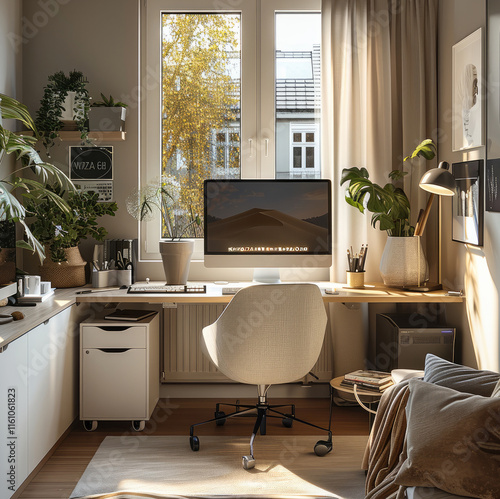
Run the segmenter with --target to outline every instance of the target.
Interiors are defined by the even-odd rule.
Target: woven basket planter
[[[43,264],[39,268],[39,273],[43,281],[50,281],[52,286],[56,288],[69,288],[82,286],[86,284],[86,280],[85,269],[86,263],[82,258],[78,247],[72,247],[65,250],[67,262],[52,262],[50,250],[46,249],[46,258]]]

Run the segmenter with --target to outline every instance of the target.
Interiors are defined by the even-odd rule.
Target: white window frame
[[[141,2],[140,104],[140,158],[139,185],[144,185],[161,175],[161,115],[158,111],[161,107],[161,52],[160,48],[161,30],[160,12],[165,11],[182,13],[187,12],[242,13],[241,33],[242,58],[241,63],[241,111],[240,146],[241,178],[275,178],[275,172],[275,48],[275,12],[321,11],[321,0],[249,0],[234,3],[202,0],[146,0]],[[155,262],[161,260],[157,244],[161,237],[161,224],[157,220],[152,222],[141,222],[139,226],[139,258],[141,262]],[[192,263],[200,262],[196,278],[203,279],[209,272],[203,270],[203,239],[196,239]]]
[[[291,174],[298,173],[312,174],[317,175],[321,173],[320,162],[320,128],[318,123],[304,123],[292,122],[290,125],[290,154],[289,171]],[[294,167],[293,149],[299,144],[302,150],[304,151],[302,155],[302,167],[299,169]],[[308,133],[314,133],[315,140],[312,142],[301,141],[300,144],[294,141],[293,138],[294,133],[299,133],[303,134]],[[308,147],[313,147],[314,151],[314,168],[307,168],[305,165],[306,160],[305,153],[305,149]]]

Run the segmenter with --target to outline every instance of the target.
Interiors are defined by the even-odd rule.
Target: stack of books
[[[363,390],[372,391],[377,393],[381,393],[393,384],[393,381],[390,373],[386,372],[370,370],[359,370],[352,372],[345,375],[341,385],[348,387],[352,387],[356,385]]]

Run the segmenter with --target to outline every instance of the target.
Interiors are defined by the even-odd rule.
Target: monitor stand
[[[260,283],[275,283],[273,284],[281,283],[280,277],[280,273],[279,269],[273,268],[255,268],[253,274],[253,282]]]

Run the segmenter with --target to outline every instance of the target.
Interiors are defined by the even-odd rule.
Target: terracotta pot
[[[411,237],[388,237],[381,259],[380,266],[380,271],[385,285],[392,287],[400,287],[422,285],[428,280],[428,264],[421,243],[420,235]]]
[[[186,284],[188,276],[191,258],[194,248],[194,240],[188,239],[181,239],[183,240],[176,241],[162,240],[159,244],[159,250],[162,257],[163,265],[167,284]]]
[[[39,268],[39,273],[43,281],[50,281],[52,286],[56,288],[66,288],[82,286],[86,284],[86,279],[85,270],[86,262],[82,259],[80,251],[78,247],[72,247],[65,250],[66,257],[67,261],[63,262],[52,262],[50,250],[46,247],[46,258],[43,264]]]

